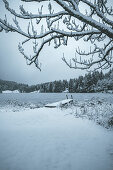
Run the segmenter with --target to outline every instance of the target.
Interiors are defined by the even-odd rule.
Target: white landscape
[[[104,127],[97,124],[95,120],[99,120],[98,118],[104,120],[105,116],[109,117],[113,115],[109,112],[112,108],[112,104],[108,104],[105,100],[102,105],[100,102],[97,106],[91,108],[92,101],[95,106],[98,103],[95,103],[103,100],[85,100],[87,103],[87,114],[83,109],[83,102],[81,101],[77,103],[75,101],[75,106],[71,105],[67,107],[46,108],[46,107],[30,109],[31,108],[17,109],[16,110],[16,106],[11,109],[5,106],[5,108],[1,108],[0,115],[0,170],[113,170],[113,130]],[[93,116],[91,121],[87,119],[91,116],[91,112]],[[96,114],[95,109],[100,112]],[[5,94],[2,94],[2,99]],[[105,110],[104,114],[101,113]]]
[[[8,0],[0,0],[0,170],[113,170],[113,0],[22,0],[14,1]]]

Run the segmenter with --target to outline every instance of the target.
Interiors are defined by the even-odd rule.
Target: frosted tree
[[[18,48],[20,52],[26,59],[28,64],[31,65],[33,62],[37,68],[41,70],[41,66],[39,61],[39,57],[40,53],[43,49],[46,44],[50,45],[53,44],[54,48],[58,48],[62,45],[67,46],[69,39],[73,38],[76,42],[82,40],[86,43],[90,43],[89,50],[84,50],[79,47],[76,48],[74,56],[70,61],[67,60],[64,52],[62,59],[70,68],[81,69],[89,69],[95,65],[97,69],[99,68],[103,68],[105,69],[111,67],[113,62],[113,58],[112,54],[113,48],[113,9],[110,0],[50,0],[20,0],[22,4],[19,7],[20,12],[18,12],[10,7],[11,3],[6,0],[2,0],[4,4],[7,11],[11,14],[13,19],[13,24],[8,20],[6,14],[4,19],[0,19],[0,33],[4,30],[7,32],[16,32],[21,35],[25,37],[25,39],[23,42],[19,43]],[[30,41],[33,41],[33,50],[34,54],[30,56],[25,53],[24,45]],[[26,3],[35,3],[37,7],[37,13],[34,13],[26,9]],[[24,22],[27,21],[28,23],[26,31],[24,31],[19,23],[20,19]],[[47,14],[43,8],[45,5],[47,10]],[[83,7],[86,9],[84,13],[81,7]],[[59,11],[54,10],[58,6]],[[40,27],[40,32],[38,31]]]

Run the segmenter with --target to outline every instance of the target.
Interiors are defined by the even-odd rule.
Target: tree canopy
[[[6,0],[2,0],[4,4],[6,9],[11,15],[13,19],[13,24],[8,20],[6,14],[4,19],[0,18],[0,33],[4,30],[7,32],[16,32],[21,35],[25,37],[24,41],[19,43],[18,48],[20,52],[25,58],[27,60],[27,64],[32,65],[34,62],[36,67],[41,70],[41,66],[39,60],[39,56],[45,45],[54,43],[54,48],[58,48],[62,45],[67,46],[68,44],[68,40],[74,38],[75,41],[78,41],[82,39],[85,43],[89,43],[89,50],[85,50],[78,46],[75,51],[75,55],[69,62],[66,58],[64,53],[62,59],[70,68],[81,69],[88,69],[95,65],[97,69],[102,68],[106,69],[112,66],[113,60],[112,52],[113,50],[113,6],[112,2],[105,0],[21,0],[21,4],[19,7],[20,12],[18,14],[17,10],[10,7],[11,3]],[[33,50],[34,54],[29,56],[25,53],[24,46],[29,41],[33,41]],[[26,3],[36,3],[38,9],[38,13],[34,13],[26,9]],[[23,30],[20,23],[20,19],[23,22],[27,21],[28,23],[27,27],[27,31]],[[45,13],[44,7],[45,5],[47,13]],[[56,12],[55,7],[58,6],[58,10]],[[85,10],[82,10],[84,6]]]

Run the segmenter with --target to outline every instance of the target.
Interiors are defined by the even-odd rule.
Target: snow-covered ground
[[[79,118],[80,117],[84,119],[85,118],[91,120],[104,127],[107,128],[113,129],[113,103],[108,102],[106,99],[94,98],[92,98],[92,99],[84,101],[78,102],[74,101],[76,102],[72,103],[74,104],[67,107],[68,109],[70,106],[70,110],[71,110],[69,114],[71,114],[75,117]]]
[[[0,113],[0,170],[113,170],[113,131],[107,130],[101,126],[97,125],[92,121],[87,120],[89,119],[76,118],[71,114],[72,108],[65,109],[55,108],[39,108],[35,109],[32,109],[17,111],[16,112],[3,110]]]

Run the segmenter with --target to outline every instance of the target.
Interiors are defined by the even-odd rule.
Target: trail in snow
[[[74,118],[71,114],[66,115],[71,110],[61,110],[57,108],[52,109],[48,108],[38,108],[40,109],[29,110],[17,112],[0,112],[0,170],[113,170],[113,132],[96,125],[94,122],[84,119],[78,118]]]

